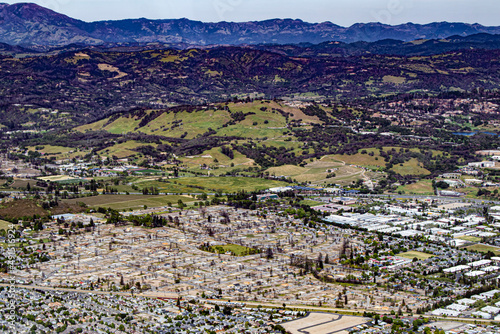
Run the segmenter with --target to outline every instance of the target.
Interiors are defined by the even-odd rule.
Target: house
[[[483,161],[481,162],[474,162],[468,163],[468,167],[485,168],[490,168],[495,167],[495,162],[491,161]]]
[[[446,179],[459,179],[461,177],[461,173],[445,173],[440,176],[440,177]]]

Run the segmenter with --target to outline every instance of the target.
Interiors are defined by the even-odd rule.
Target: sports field
[[[476,251],[484,253],[486,253],[489,251],[493,252],[496,255],[500,255],[500,248],[492,246],[481,244],[474,244],[476,245],[467,246],[466,248],[467,250]]]
[[[406,252],[398,254],[396,255],[398,256],[410,259],[416,258],[419,260],[424,260],[434,256],[434,255],[422,252],[416,251],[409,251],[407,252]]]

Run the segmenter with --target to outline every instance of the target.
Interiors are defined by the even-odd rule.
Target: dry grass
[[[431,173],[427,169],[423,168],[423,164],[416,159],[414,158],[413,158],[408,161],[402,164],[394,165],[392,169],[395,172],[401,175],[428,175]]]
[[[421,180],[417,182],[412,184],[401,186],[399,186],[397,190],[400,191],[404,191],[404,193],[409,194],[418,194],[425,195],[430,194],[430,195],[434,193],[432,186],[432,181],[430,180]]]
[[[410,259],[416,258],[419,260],[424,260],[434,256],[434,255],[422,252],[416,251],[409,251],[407,252],[406,252],[398,254],[396,255],[398,256]]]

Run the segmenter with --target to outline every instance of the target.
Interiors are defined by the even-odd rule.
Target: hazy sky
[[[494,0],[349,0],[213,0],[33,0],[33,2],[78,19],[89,21],[144,17],[152,19],[186,18],[208,22],[221,21],[240,21],[261,20],[273,18],[298,18],[310,22],[330,21],[345,27],[357,22],[380,22],[388,24],[397,24],[409,22],[424,23],[439,21],[478,23],[485,25],[500,25],[500,0]],[[5,1],[9,3],[14,3],[20,1]]]

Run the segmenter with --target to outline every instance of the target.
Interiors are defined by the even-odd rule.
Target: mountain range
[[[310,43],[317,44],[329,41],[348,43],[359,42],[372,42],[387,39],[399,40],[404,42],[429,39],[442,39],[454,35],[463,37],[480,33],[500,34],[500,27],[489,27],[478,24],[454,23],[443,22],[426,24],[418,24],[408,23],[394,26],[377,23],[358,23],[346,28],[330,22],[309,23],[296,19],[274,19],[262,21],[242,22],[225,22],[207,23],[185,19],[150,20],[145,18],[110,21],[84,22],[31,3],[20,3],[11,5],[3,3],[0,6],[0,42],[12,45],[26,46],[40,49],[77,43],[83,45],[99,45],[109,43],[161,43],[191,46],[226,45],[285,44]]]

